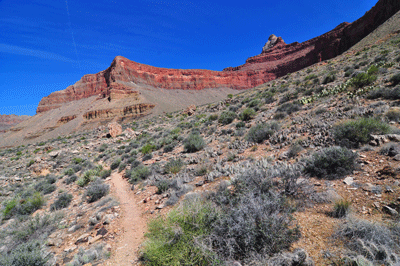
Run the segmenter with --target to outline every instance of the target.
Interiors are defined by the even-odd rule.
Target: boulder
[[[109,133],[107,135],[110,137],[115,138],[117,136],[122,134],[122,126],[119,124],[115,122],[111,122],[113,123],[109,123],[108,126]]]

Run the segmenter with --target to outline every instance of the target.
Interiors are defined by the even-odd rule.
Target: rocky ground
[[[148,222],[160,215],[165,216],[185,199],[199,195],[205,197],[225,184],[232,193],[239,189],[235,182],[255,169],[265,172],[265,178],[272,181],[275,193],[285,198],[289,207],[293,209],[294,226],[298,225],[300,237],[286,248],[267,256],[234,257],[236,265],[287,265],[291,265],[302,258],[303,265],[394,265],[399,262],[398,228],[400,205],[400,64],[400,36],[392,33],[379,43],[348,52],[339,57],[320,63],[236,95],[230,95],[219,103],[193,107],[181,112],[170,113],[124,125],[113,124],[93,130],[32,144],[0,150],[0,253],[10,261],[0,260],[0,265],[25,265],[16,263],[24,256],[36,261],[47,261],[47,265],[131,265],[151,262],[139,260],[147,253],[143,245]],[[344,231],[354,233],[360,224],[364,230],[378,226],[383,233],[390,229],[391,238],[380,242],[373,238],[360,238],[357,245],[349,246]],[[350,161],[355,159],[351,169],[344,169],[346,160],[332,166],[316,165],[315,161],[334,147],[342,146]],[[348,132],[356,132],[357,142],[349,135],[340,135],[349,121],[363,125]],[[338,212],[338,205],[345,213]]]

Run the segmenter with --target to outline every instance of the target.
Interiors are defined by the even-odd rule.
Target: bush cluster
[[[180,159],[172,159],[165,165],[164,169],[167,174],[175,174],[179,172],[182,168],[184,166],[184,162]]]
[[[184,142],[184,146],[185,152],[191,153],[199,151],[203,149],[205,145],[205,143],[203,139],[200,134],[192,133],[186,138]]]
[[[97,180],[97,181],[90,184],[87,188],[85,195],[87,199],[87,202],[90,203],[94,202],[100,199],[104,196],[108,194],[109,190],[109,185],[103,183],[99,180]]]
[[[261,143],[265,140],[267,139],[275,133],[279,128],[279,124],[275,122],[270,122],[272,123],[261,123],[256,125],[251,128],[246,136],[246,139],[251,142],[257,143]]]
[[[71,194],[65,193],[63,193],[59,195],[58,196],[54,203],[52,205],[51,203],[50,209],[53,211],[62,209],[68,207],[72,200],[73,196]]]
[[[343,147],[336,146],[327,148],[315,153],[306,161],[306,165],[304,171],[308,174],[319,178],[328,179],[337,179],[341,178],[350,173],[355,169],[356,163],[357,154],[348,149]]]
[[[248,121],[254,118],[256,114],[256,111],[254,109],[250,108],[246,108],[239,116],[239,118],[243,121]]]
[[[333,133],[334,134],[335,142],[339,145],[351,148],[357,148],[363,144],[367,144],[370,140],[370,134],[384,134],[389,133],[390,129],[389,125],[377,119],[373,118],[361,118],[356,120],[350,120],[342,122],[334,126]]]

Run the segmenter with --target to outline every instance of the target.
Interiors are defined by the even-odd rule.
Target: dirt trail
[[[133,192],[128,182],[122,178],[121,174],[117,173],[113,173],[111,176],[111,188],[112,192],[119,201],[121,210],[118,224],[120,230],[121,228],[122,234],[117,239],[116,243],[113,245],[111,257],[106,263],[105,265],[116,265],[120,266],[131,265],[137,265],[138,254],[137,253],[139,247],[143,240],[146,229],[147,222],[143,216],[142,209],[137,205],[138,199]]]

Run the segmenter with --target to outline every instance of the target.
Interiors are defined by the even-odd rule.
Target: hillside
[[[163,113],[124,124],[120,129],[117,123],[99,127],[81,132],[53,137],[26,145],[0,150],[0,265],[398,265],[400,261],[400,181],[400,13],[396,14],[348,51],[339,56],[236,94],[221,96],[221,101],[199,106],[189,115],[183,111]],[[97,110],[100,101],[93,97],[81,100],[80,108],[74,101],[57,109],[31,117],[41,127],[43,118],[61,116],[67,111],[62,108],[86,112],[88,106]],[[76,117],[53,131],[69,132],[72,122],[78,126],[83,117]]]
[[[237,94],[242,90],[246,90],[320,62],[333,58],[343,53],[372,32],[400,9],[400,3],[396,0],[379,0],[376,5],[361,18],[352,23],[342,23],[332,30],[322,35],[305,42],[286,44],[282,38],[272,35],[263,48],[261,54],[251,57],[241,66],[227,68],[222,71],[170,69],[159,68],[134,62],[121,56],[116,56],[109,68],[96,74],[85,75],[81,80],[62,91],[54,92],[41,100],[38,106],[36,115],[20,124],[12,130],[1,134],[0,147],[11,147],[17,145],[38,142],[76,132],[99,127],[113,121],[125,123],[145,117],[149,117],[172,112],[186,108],[191,105],[201,105],[220,101],[230,94]]]
[[[25,116],[9,115],[0,115],[0,132],[4,132],[23,121],[28,119],[31,117],[29,116],[23,115]]]

